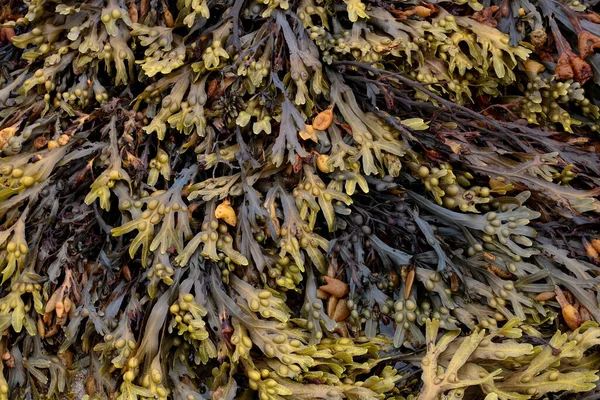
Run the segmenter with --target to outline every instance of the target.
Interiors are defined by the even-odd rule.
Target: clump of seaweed
[[[587,2],[552,0],[454,0],[429,2],[348,0],[224,0],[6,0],[0,12],[0,399],[237,399],[435,399],[442,398],[529,399],[564,393],[597,392],[600,341],[598,280],[600,273],[598,118],[600,19]]]

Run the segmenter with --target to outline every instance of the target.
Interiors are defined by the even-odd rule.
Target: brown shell
[[[163,7],[163,13],[165,24],[170,28],[174,27],[174,20],[173,16],[165,4]]]
[[[95,395],[97,392],[97,386],[96,381],[93,375],[90,375],[86,378],[85,383],[85,390],[87,395],[91,396]]]
[[[131,2],[129,5],[128,12],[130,18],[133,23],[137,23],[139,19],[138,9],[134,3],[135,2]]]
[[[318,114],[313,120],[312,127],[318,130],[324,130],[328,128],[333,121],[333,107],[331,106]]]
[[[424,18],[428,17],[432,14],[432,10],[430,8],[422,6],[416,6],[414,7],[415,15],[416,13],[419,17]]]
[[[329,317],[333,317],[335,315],[335,311],[339,302],[339,299],[333,296],[329,298],[327,305],[327,314]]]
[[[536,75],[544,71],[546,67],[542,64],[534,60],[528,60],[524,62],[524,66],[526,71],[534,73]]]
[[[45,137],[41,136],[38,136],[34,141],[33,145],[36,150],[39,150],[45,148],[47,145],[48,141]]]
[[[13,127],[8,127],[0,130],[0,149],[5,146],[9,139],[14,136],[17,130],[16,127],[12,126]]]
[[[336,307],[335,311],[332,318],[335,322],[339,322],[343,321],[350,316],[350,310],[347,305],[347,299],[340,299],[337,304]]]
[[[599,254],[595,247],[589,241],[584,238],[583,241],[583,242],[586,252],[587,255],[592,258],[597,259],[599,258]]]
[[[544,292],[540,293],[535,297],[536,301],[547,301],[555,298],[556,297],[556,293],[552,291],[546,291],[548,292]]]
[[[45,327],[44,323],[42,319],[38,317],[37,324],[38,333],[41,339],[44,339],[45,337]]]
[[[321,299],[322,300],[326,300],[330,297],[329,293],[328,293],[323,290],[319,288],[317,290],[317,298]]]
[[[565,321],[568,327],[572,330],[576,330],[581,325],[582,321],[581,316],[578,310],[572,305],[569,304],[562,308],[562,314]]]
[[[347,284],[335,278],[324,276],[325,282],[326,280],[326,285],[321,286],[320,289],[327,293],[328,293],[332,296],[339,298],[343,298],[345,296],[349,293],[349,288]]]
[[[0,43],[4,42],[5,41],[12,42],[12,38],[15,36],[15,32],[13,28],[0,28]]]
[[[237,222],[237,218],[234,210],[232,206],[227,202],[223,202],[216,207],[215,212],[215,217],[222,220],[231,226],[235,226]]]
[[[593,239],[591,242],[592,247],[598,252],[600,252],[600,239]]]
[[[65,297],[63,301],[64,305],[64,313],[69,314],[72,308],[73,304],[71,300],[67,297]]]
[[[58,301],[55,306],[55,311],[58,318],[60,318],[64,315],[63,314],[65,311],[64,303],[62,301]]]

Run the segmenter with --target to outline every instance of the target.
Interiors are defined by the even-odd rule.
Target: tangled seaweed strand
[[[597,396],[600,364],[599,149],[600,17],[591,10],[597,1],[523,0],[372,1],[368,0],[72,0],[4,0],[0,14],[0,399],[262,399],[517,399]]]

